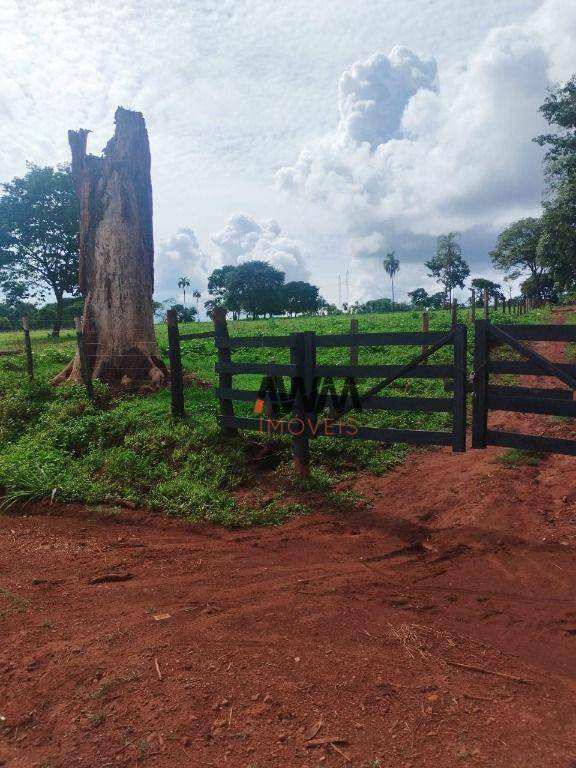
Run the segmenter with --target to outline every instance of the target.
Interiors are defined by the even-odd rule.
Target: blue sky
[[[529,140],[543,128],[537,109],[548,86],[576,72],[576,4],[567,0],[410,0],[313,0],[250,0],[242,1],[126,0],[0,0],[0,181],[24,172],[26,160],[49,165],[68,160],[67,129],[90,127],[89,151],[99,152],[113,131],[113,115],[117,104],[144,112],[152,148],[156,252],[156,284],[159,297],[177,296],[177,276],[187,274],[201,291],[212,267],[262,257],[286,270],[288,278],[311,278],[329,299],[336,300],[338,275],[350,271],[350,300],[389,295],[389,286],[381,266],[382,254],[394,248],[402,264],[396,283],[399,295],[417,286],[434,287],[421,263],[433,253],[436,235],[447,230],[460,230],[465,254],[477,275],[492,275],[487,254],[500,228],[519,216],[538,212],[542,189],[541,150]]]

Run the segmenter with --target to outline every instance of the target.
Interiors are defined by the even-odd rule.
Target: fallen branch
[[[334,742],[330,742],[330,746],[338,753],[344,758],[345,762],[352,762],[350,757],[342,750],[338,748]]]
[[[310,740],[308,742],[305,746],[308,748],[313,748],[322,746],[333,745],[344,745],[348,743],[348,741],[346,738],[328,737],[326,738],[322,738]]]
[[[130,580],[134,578],[134,574],[130,573],[109,573],[89,579],[89,584],[97,584],[118,582],[122,582]]]
[[[154,660],[155,666],[159,680],[162,680],[162,676],[157,658],[155,656]]]
[[[479,666],[462,663],[449,660],[445,660],[447,664],[455,667],[490,675],[496,676],[511,680],[522,684],[535,685],[536,681],[529,679],[516,676],[505,673],[492,670]]]

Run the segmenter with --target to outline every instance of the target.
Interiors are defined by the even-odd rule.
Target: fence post
[[[476,293],[474,289],[472,289],[471,292],[471,307],[470,316],[472,324],[474,324],[476,319]]]
[[[31,343],[29,323],[29,318],[25,315],[22,319],[22,325],[24,337],[24,343],[28,376],[31,381],[34,377],[33,364],[33,357]]]
[[[488,371],[489,357],[489,350],[488,337],[490,324],[488,320],[477,320],[475,327],[474,360],[473,401],[472,447],[479,449],[486,448],[486,438],[488,410],[487,406],[489,375]]]
[[[94,399],[93,383],[91,378],[91,374],[88,365],[84,340],[82,321],[80,317],[74,317],[74,322],[79,356],[81,377],[86,389],[87,395],[90,400]]]
[[[453,442],[452,446],[453,452],[466,452],[466,416],[467,394],[467,327],[463,324],[455,324],[454,331],[453,349],[454,353],[454,374],[453,421]]]
[[[457,323],[457,314],[458,304],[456,299],[453,299],[453,301],[451,307],[451,327],[454,329]]]
[[[429,332],[429,312],[427,308],[422,314],[422,330],[425,334]],[[428,351],[428,344],[424,343],[422,345],[421,353],[424,354]],[[426,365],[428,362],[428,358],[426,358],[422,361],[422,365]]]
[[[350,346],[350,365],[358,365],[359,359],[359,350],[358,346]],[[358,334],[358,318],[352,318],[350,324],[350,334]]]
[[[502,299],[502,311],[504,315],[506,312],[506,300],[504,296]]]
[[[181,418],[185,417],[183,375],[181,359],[181,354],[177,314],[175,310],[171,309],[167,311],[168,348],[170,365],[171,405],[171,413],[174,418]]]
[[[317,415],[306,408],[305,398],[315,403],[315,376],[316,356],[315,333],[310,331],[292,334],[294,341],[291,350],[291,362],[297,366],[295,376],[299,381],[298,386],[293,380],[291,390],[296,393],[294,405],[294,416],[302,421],[302,430],[300,434],[293,434],[292,444],[296,473],[306,478],[310,473],[310,460],[309,441],[310,429],[307,420]]]
[[[489,318],[489,293],[487,288],[484,288],[484,320],[488,320]]]
[[[220,346],[218,342],[229,338],[229,334],[227,325],[225,308],[215,308],[212,312],[212,316],[215,332],[215,342],[217,350],[218,363],[231,363],[231,353],[229,347]],[[234,417],[233,401],[227,398],[219,398],[220,405],[221,417]],[[219,389],[231,389],[233,385],[233,375],[226,373],[219,373]],[[222,427],[222,432],[229,436],[237,435],[238,429],[231,427]]]

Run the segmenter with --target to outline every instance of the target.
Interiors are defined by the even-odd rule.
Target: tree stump
[[[115,114],[115,132],[100,158],[86,153],[88,130],[69,131],[68,135],[72,156],[72,172],[80,204],[80,244],[79,285],[85,300],[83,327],[88,371],[91,378],[127,388],[157,389],[166,382],[168,372],[159,355],[153,320],[154,256],[149,142],[143,114],[118,107]],[[54,384],[69,381],[82,382],[79,353],[55,379]]]

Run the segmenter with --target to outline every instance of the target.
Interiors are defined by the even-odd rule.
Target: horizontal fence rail
[[[215,338],[215,331],[208,331],[206,332],[193,333],[185,334],[180,334],[179,337],[180,341],[190,341],[198,339]]]
[[[360,365],[354,366],[342,364],[335,365],[318,365],[316,369],[317,375],[345,378],[352,376],[359,379],[364,378],[373,378],[394,376],[400,373],[404,366],[400,365]],[[402,378],[423,378],[427,379],[442,378],[448,378],[452,376],[453,372],[453,366],[446,364],[439,365],[423,365],[414,367],[405,373]]]

